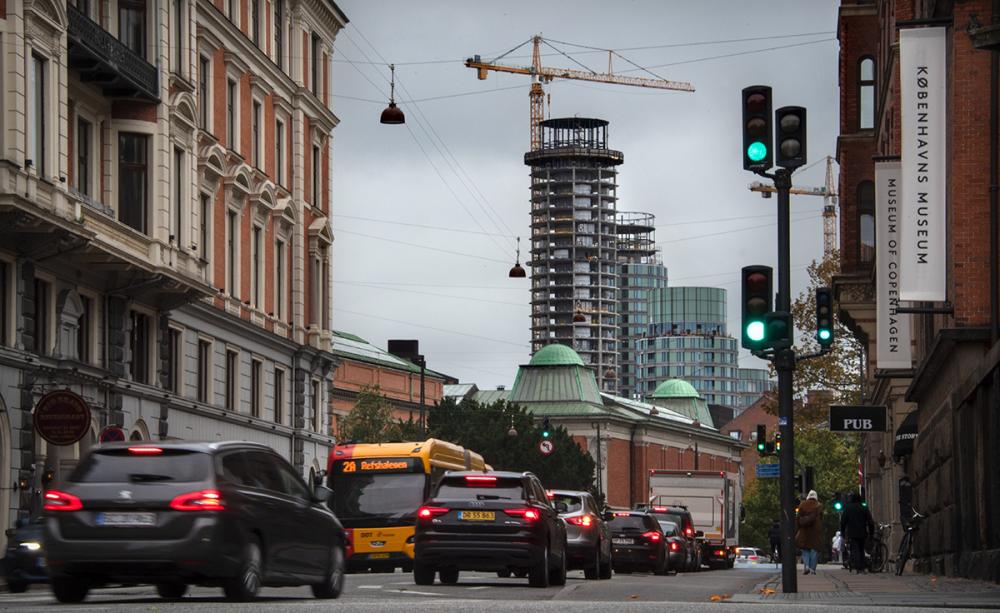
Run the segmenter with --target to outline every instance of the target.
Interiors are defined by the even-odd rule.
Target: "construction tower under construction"
[[[617,389],[618,352],[616,238],[617,166],[623,162],[623,152],[608,149],[608,122],[599,118],[553,118],[541,122],[541,147],[525,154],[525,164],[531,167],[532,241],[531,245],[532,309],[532,353],[553,342],[571,346],[594,371],[602,390],[613,391]]]

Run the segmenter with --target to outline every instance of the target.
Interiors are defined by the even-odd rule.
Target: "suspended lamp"
[[[405,117],[403,111],[396,106],[394,99],[394,64],[390,64],[391,78],[391,88],[390,101],[388,107],[381,112],[380,123],[385,124],[401,124],[405,123]]]
[[[527,275],[524,269],[520,264],[519,259],[519,249],[520,237],[517,237],[517,253],[515,266],[511,268],[508,274],[509,278],[523,278]]]

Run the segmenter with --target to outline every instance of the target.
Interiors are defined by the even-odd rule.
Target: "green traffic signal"
[[[830,330],[823,329],[823,330],[818,331],[818,338],[822,341],[826,341],[830,339],[832,335]]]
[[[829,348],[833,342],[833,303],[832,290],[828,287],[818,287],[815,291],[816,323],[816,338],[822,348]]]
[[[751,321],[747,326],[746,331],[746,335],[751,341],[760,342],[765,339],[765,327],[763,321]]]
[[[551,432],[551,426],[549,418],[544,418],[543,422],[541,435],[545,439],[549,439]]]
[[[752,143],[747,149],[747,157],[753,162],[760,162],[767,157],[767,146],[763,143],[758,141]]]
[[[835,501],[833,506],[836,511],[841,511],[843,507],[842,503],[838,500],[836,501]]]

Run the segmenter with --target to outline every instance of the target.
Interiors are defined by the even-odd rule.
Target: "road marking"
[[[471,586],[466,588],[468,589],[466,590],[480,590],[489,589],[490,586]]]
[[[384,587],[380,585],[359,585],[354,587],[356,587],[356,589],[381,589]]]
[[[446,594],[440,593],[424,592],[412,590],[402,589],[392,590],[398,593],[418,595],[425,596],[446,596]]]

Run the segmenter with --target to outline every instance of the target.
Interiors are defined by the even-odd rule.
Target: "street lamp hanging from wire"
[[[405,123],[405,117],[403,111],[396,106],[394,99],[394,64],[390,64],[391,78],[391,86],[390,101],[388,107],[381,112],[380,123],[393,125]]]

